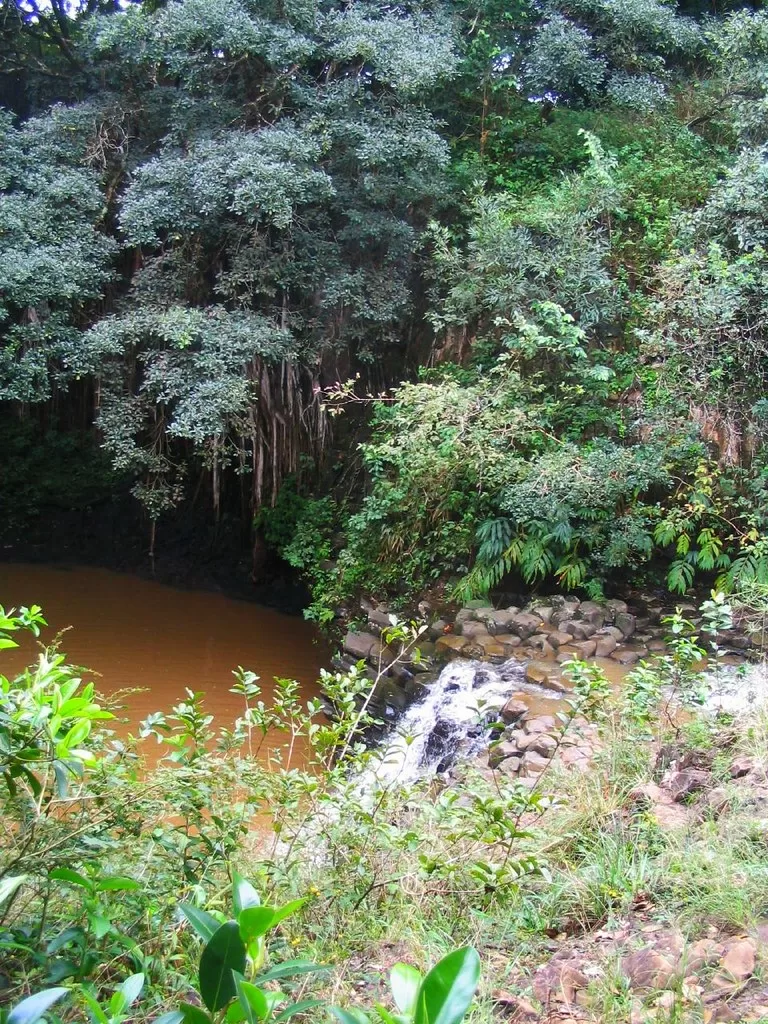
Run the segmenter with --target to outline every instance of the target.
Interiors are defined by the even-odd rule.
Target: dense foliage
[[[415,591],[448,577],[461,593],[482,592],[508,576],[600,591],[618,575],[663,574],[677,591],[718,576],[721,586],[768,580],[765,445],[766,322],[768,17],[758,7],[731,1],[714,13],[691,0],[551,0],[546,3],[455,0],[388,5],[368,0],[220,6],[205,0],[40,6],[9,1],[2,7],[0,78],[0,398],[12,414],[62,431],[89,428],[153,521],[206,494],[216,520],[226,511],[255,520],[255,532],[314,579],[317,615],[324,615],[354,591]]]

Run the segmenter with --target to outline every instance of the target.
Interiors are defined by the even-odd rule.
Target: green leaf
[[[118,990],[123,996],[125,1000],[124,1009],[132,1006],[142,991],[145,981],[145,977],[144,973],[136,973],[127,977]]]
[[[290,902],[279,908],[273,911],[273,918],[269,928],[275,927],[279,923],[295,913],[306,903],[306,898],[302,898]]]
[[[201,956],[199,974],[200,993],[206,1006],[213,1012],[222,1009],[236,994],[236,986],[232,970],[243,974],[246,963],[246,948],[240,936],[238,925],[235,921],[229,921],[219,927],[205,947]]]
[[[284,1008],[278,1015],[273,1018],[273,1024],[279,1024],[280,1021],[286,1020],[292,1016],[323,1005],[325,1001],[317,999],[308,999],[290,1005]]]
[[[362,1010],[355,1008],[349,1010],[338,1007],[330,1006],[330,1012],[343,1024],[370,1024],[370,1019]]]
[[[77,872],[68,868],[57,868],[50,872],[48,877],[51,879],[66,881],[84,888],[90,892],[94,892],[94,887],[93,882]]]
[[[6,1024],[34,1024],[45,1014],[48,1009],[70,991],[63,987],[57,987],[39,992],[24,999],[12,1010],[8,1016]]]
[[[247,946],[255,939],[265,934],[272,925],[275,913],[273,908],[264,906],[251,906],[241,911],[238,916],[238,924],[241,938]]]
[[[267,981],[281,978],[327,970],[324,966],[313,963],[309,961],[299,960],[292,960],[278,964],[264,972],[259,974],[255,980],[260,984]]]
[[[414,1014],[418,993],[423,979],[421,973],[409,964],[399,963],[393,966],[390,975],[390,983],[395,1003],[401,1013],[411,1016]]]
[[[269,1004],[263,991],[255,985],[235,975],[234,979],[238,998],[247,1020],[252,1024],[260,1020],[266,1020],[269,1015]]]
[[[237,873],[233,874],[233,899],[236,918],[246,908],[256,907],[260,906],[261,902],[260,896],[253,885]]]
[[[221,922],[208,912],[195,907],[190,904],[182,903],[179,908],[197,933],[204,941],[209,941],[221,925]]]
[[[170,1011],[155,1019],[154,1024],[181,1024],[184,1020],[184,1014],[180,1011]]]
[[[425,977],[418,995],[414,1024],[460,1024],[469,1008],[479,983],[480,963],[478,953],[471,947],[464,947],[449,954],[436,964]]]
[[[113,876],[101,880],[96,883],[96,891],[134,891],[142,889],[140,883],[133,879],[127,877]]]
[[[211,1019],[201,1007],[185,1002],[181,1002],[180,1007],[184,1024],[212,1024]]]

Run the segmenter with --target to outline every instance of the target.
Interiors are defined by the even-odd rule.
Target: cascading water
[[[556,700],[560,695],[526,682],[522,663],[513,659],[499,666],[475,661],[456,660],[447,665],[436,680],[426,688],[426,695],[404,712],[393,731],[382,742],[379,755],[368,766],[360,783],[363,790],[405,785],[449,767],[460,753],[464,757],[470,757],[481,750],[487,742],[490,725],[498,720],[498,712],[514,691],[523,691]]]

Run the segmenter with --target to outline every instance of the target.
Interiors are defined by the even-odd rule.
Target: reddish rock
[[[755,943],[750,939],[743,939],[731,942],[726,947],[726,951],[721,963],[721,970],[732,979],[739,982],[746,980],[754,974],[756,959],[756,950]]]
[[[627,978],[632,988],[640,990],[664,989],[675,979],[676,969],[675,965],[671,960],[652,948],[644,948],[625,956],[621,961],[621,971]]]
[[[604,658],[609,657],[618,646],[617,641],[613,636],[604,636],[597,640],[596,645],[595,656]]]
[[[731,778],[740,778],[745,776],[751,772],[755,766],[754,760],[750,757],[742,755],[734,759],[731,765],[730,772]]]
[[[500,714],[501,719],[507,724],[513,724],[525,719],[528,713],[528,706],[522,701],[512,697],[502,708]]]
[[[713,966],[719,962],[724,952],[724,946],[713,939],[705,938],[692,944],[685,953],[684,960],[687,972],[699,972],[702,968]]]
[[[530,734],[537,733],[541,733],[553,731],[557,726],[554,716],[546,715],[542,715],[536,717],[525,723],[525,731]]]
[[[469,644],[468,638],[454,635],[447,635],[440,637],[435,643],[436,653],[450,657],[455,657],[460,655]]]
[[[708,773],[700,769],[689,768],[675,772],[666,780],[669,791],[676,802],[681,802],[688,796],[703,789],[710,777]]]
[[[577,993],[588,987],[589,981],[582,971],[580,963],[575,960],[554,960],[538,970],[533,978],[533,991],[535,996],[543,1006],[547,1007],[554,1002],[572,1004],[577,1001]]]

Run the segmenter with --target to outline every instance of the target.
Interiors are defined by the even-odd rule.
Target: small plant
[[[375,1004],[373,1013],[384,1024],[459,1024],[466,1016],[476,992],[480,977],[480,962],[476,949],[465,946],[450,953],[442,959],[424,976],[414,967],[401,963],[394,966],[390,974],[390,984],[392,997],[398,1012],[392,1013],[379,1003]],[[331,1011],[341,1024],[370,1024],[372,1016],[359,1008],[345,1009],[332,1006]]]

